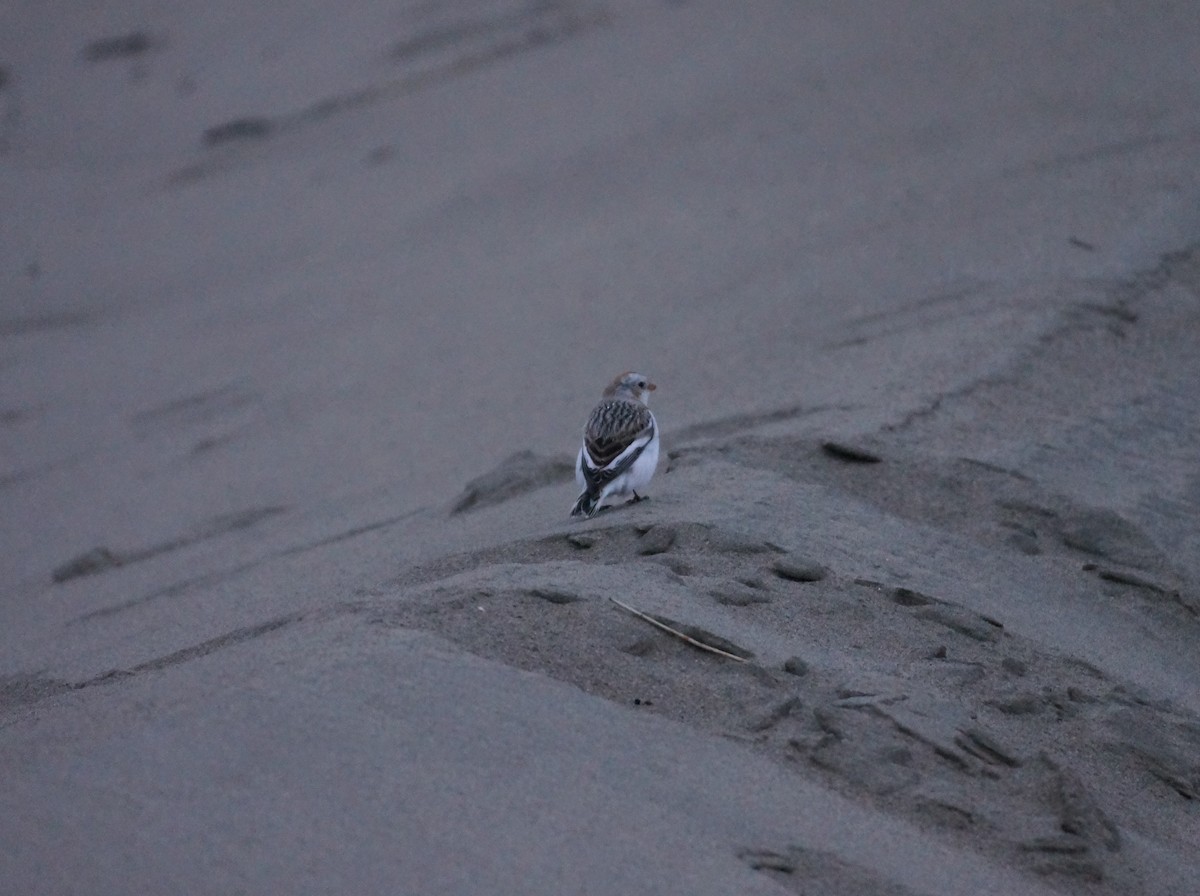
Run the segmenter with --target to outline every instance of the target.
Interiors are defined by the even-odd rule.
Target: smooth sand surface
[[[18,893],[873,894],[1200,893],[1200,35],[1192,4],[560,2],[353,3],[6,5],[0,14],[0,891]],[[571,463],[584,419],[609,377],[631,367],[652,377],[664,452],[647,501],[573,521]]]

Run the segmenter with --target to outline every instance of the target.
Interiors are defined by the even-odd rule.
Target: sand
[[[1189,5],[895,4],[464,2],[175,8],[115,1],[67,11],[12,4],[0,13],[0,891],[16,892],[1107,894],[1200,892],[1200,413],[1200,78],[1200,41]],[[665,450],[647,501],[572,521],[572,457],[584,418],[610,376],[633,366],[652,377]]]

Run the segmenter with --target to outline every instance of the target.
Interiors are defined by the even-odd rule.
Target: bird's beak
[[[653,391],[657,389],[656,384],[652,383],[648,383],[646,387],[647,392],[648,391]]]

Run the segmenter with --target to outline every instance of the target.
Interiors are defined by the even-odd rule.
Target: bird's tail
[[[598,492],[594,493],[590,490],[585,490],[579,497],[574,506],[571,512],[571,516],[579,516],[590,517],[596,512],[598,500],[600,496]]]

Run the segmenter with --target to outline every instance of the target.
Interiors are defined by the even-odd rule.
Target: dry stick
[[[614,598],[608,597],[613,603],[641,619],[699,649],[716,654],[740,662],[746,662],[745,658],[704,643],[682,632],[667,625],[650,615],[634,608]]]

